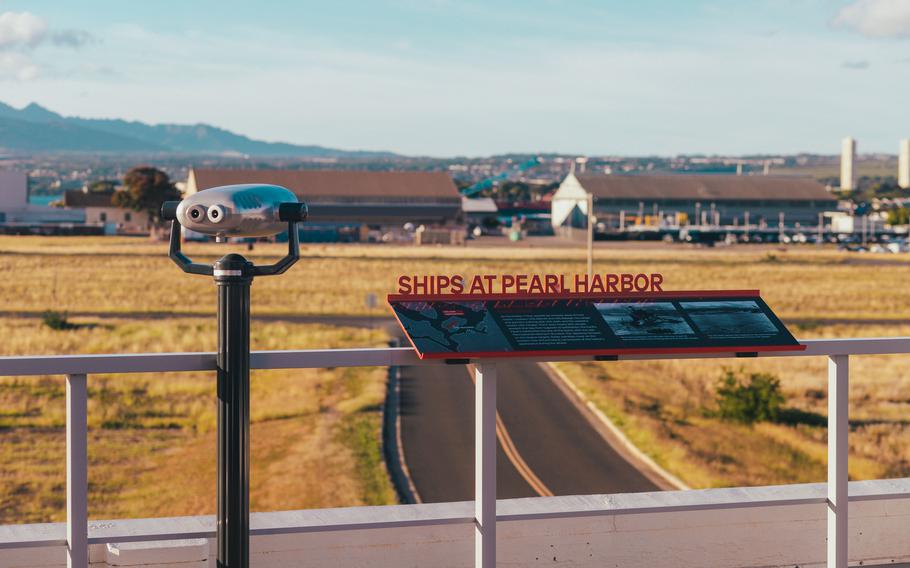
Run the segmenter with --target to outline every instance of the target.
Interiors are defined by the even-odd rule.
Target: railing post
[[[66,420],[67,482],[66,488],[67,496],[67,568],[88,568],[87,524],[88,518],[87,506],[88,494],[87,475],[88,471],[87,448],[87,379],[85,374],[67,375],[66,382],[67,416]]]
[[[496,366],[491,363],[476,364],[475,379],[475,568],[495,568],[496,562],[496,468],[497,450],[496,427]]]
[[[848,413],[849,359],[848,355],[836,355],[829,358],[828,410],[828,465],[827,488],[827,568],[848,568]]]

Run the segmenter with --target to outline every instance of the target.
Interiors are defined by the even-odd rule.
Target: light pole
[[[594,226],[596,219],[593,208],[594,204],[593,194],[588,192],[587,201],[587,273],[589,281],[593,278],[593,246]]]
[[[282,274],[299,259],[299,239],[296,223],[305,221],[308,208],[289,190],[277,186],[261,185],[237,185],[214,188],[197,193],[180,202],[167,202],[162,207],[162,219],[172,220],[169,256],[184,272],[212,276],[217,287],[218,350],[216,359],[217,373],[217,568],[249,568],[250,342],[250,286],[254,277]],[[241,255],[234,253],[228,254],[211,265],[195,263],[181,252],[180,225],[186,228],[225,240],[229,237],[250,237],[274,235],[287,228],[288,234],[288,253],[273,265],[256,266]]]

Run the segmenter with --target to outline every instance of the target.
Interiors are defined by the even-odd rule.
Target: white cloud
[[[30,81],[43,74],[42,70],[47,70],[47,66],[39,64],[37,56],[34,56],[33,51],[40,46],[52,45],[61,48],[76,49],[94,42],[95,38],[89,33],[82,30],[72,29],[52,30],[44,19],[30,12],[7,12],[0,12],[0,81],[7,80]]]
[[[2,12],[0,16],[0,49],[15,47],[35,47],[44,39],[48,28],[47,23],[41,18],[29,12]]]
[[[0,80],[9,79],[24,81],[32,80],[38,77],[40,73],[39,67],[27,56],[19,53],[11,52],[0,52]]]
[[[856,0],[842,8],[834,20],[834,24],[840,26],[855,30],[868,37],[879,38],[905,38],[910,37],[910,0]]]

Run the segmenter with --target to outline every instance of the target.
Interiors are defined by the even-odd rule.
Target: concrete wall
[[[498,562],[510,566],[567,565],[575,567],[672,568],[821,567],[825,564],[826,512],[823,484],[615,495],[598,495],[505,500],[498,502],[499,527]],[[253,516],[252,567],[439,567],[468,568],[473,564],[473,504],[456,503],[261,513]],[[91,559],[94,566],[146,566],[182,568],[214,567],[213,517],[172,518],[90,522]],[[867,566],[910,561],[910,479],[850,483],[850,560]],[[62,524],[0,526],[0,568],[65,566],[65,550],[59,543],[66,529]],[[152,539],[164,535],[182,540],[149,543],[115,543],[127,539]],[[12,542],[29,543],[36,548],[10,548]]]

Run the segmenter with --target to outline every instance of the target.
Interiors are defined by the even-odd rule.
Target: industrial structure
[[[588,214],[587,203],[592,198],[598,231],[621,231],[632,226],[738,226],[749,225],[757,227],[799,226],[815,227],[824,212],[836,210],[837,201],[821,184],[810,178],[760,176],[704,175],[600,175],[568,174],[552,198],[552,223],[554,227],[586,227]]]
[[[841,165],[841,174],[840,189],[851,191],[856,189],[856,180],[855,163],[856,159],[857,143],[855,139],[851,137],[847,137],[842,140]]]
[[[300,238],[305,241],[349,241],[358,242],[372,240],[377,233],[381,235],[402,232],[405,224],[442,228],[462,228],[462,198],[452,180],[445,172],[389,172],[333,170],[254,170],[232,169],[190,169],[185,196],[216,186],[245,183],[273,184],[288,188],[309,205],[309,220],[300,230]]]

